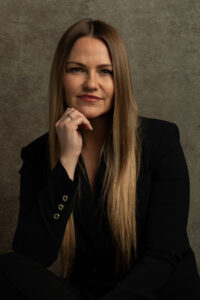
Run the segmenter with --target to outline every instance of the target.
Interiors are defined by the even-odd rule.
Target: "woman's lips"
[[[78,97],[85,101],[90,102],[96,102],[102,99],[98,98],[100,99],[96,98],[95,98],[84,96],[80,96]]]

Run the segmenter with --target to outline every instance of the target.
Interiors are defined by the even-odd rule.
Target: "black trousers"
[[[75,285],[65,279],[59,277],[55,274],[38,263],[22,255],[15,253],[0,254],[0,283],[1,299],[23,299],[38,300],[42,299],[55,300],[82,300],[86,299],[81,293]]]

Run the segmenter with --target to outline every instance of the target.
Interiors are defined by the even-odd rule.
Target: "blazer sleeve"
[[[156,299],[157,292],[166,284],[171,277],[184,252],[184,247],[189,205],[189,176],[185,158],[180,142],[179,129],[175,123],[168,123],[163,131],[161,140],[153,158],[151,175],[152,179],[152,183],[150,197],[150,204],[147,215],[146,223],[142,240],[142,252],[137,262],[126,277],[111,291],[99,299],[105,300],[109,300],[113,299],[118,300],[122,299],[127,300],[141,300]]]
[[[65,169],[59,160],[53,170],[49,172],[47,177],[44,171],[44,163],[46,163],[36,151],[30,147],[30,145],[21,149],[21,157],[23,161],[22,167],[19,171],[20,175],[20,202],[18,222],[17,227],[12,244],[12,249],[16,252],[21,253],[37,261],[46,267],[50,266],[57,258],[60,247],[67,222],[73,209],[73,197],[75,193],[78,182],[77,174],[75,171],[75,177],[73,182],[69,177]]]

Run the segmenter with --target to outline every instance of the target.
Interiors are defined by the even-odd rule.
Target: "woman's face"
[[[75,42],[72,48],[66,63],[66,70],[64,75],[63,82],[65,101],[68,107],[74,107],[82,113],[88,118],[95,118],[108,112],[113,106],[114,85],[112,71],[112,65],[107,47],[101,40],[90,37],[82,37]],[[83,100],[80,96],[82,95],[91,95],[101,98],[95,102],[90,102]]]

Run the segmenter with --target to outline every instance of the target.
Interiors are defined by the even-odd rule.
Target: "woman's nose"
[[[84,87],[91,89],[96,89],[98,86],[98,80],[97,75],[93,72],[88,72],[88,75],[87,73],[86,78],[84,83]]]

